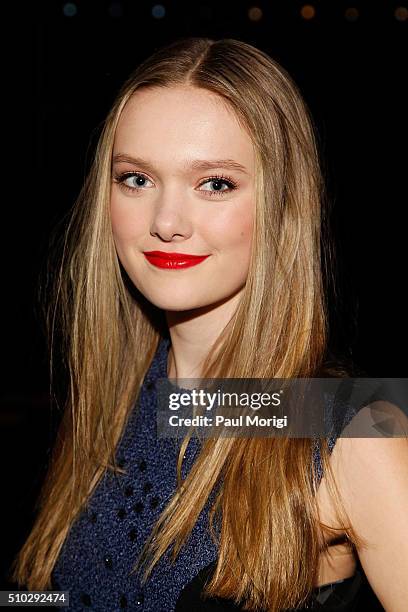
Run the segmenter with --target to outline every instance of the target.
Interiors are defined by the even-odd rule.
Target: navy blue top
[[[197,607],[197,603],[191,604],[194,589],[198,593],[199,580],[216,562],[217,551],[208,529],[208,513],[211,497],[202,511],[187,543],[181,550],[175,563],[171,565],[168,553],[160,560],[143,586],[140,580],[140,571],[130,574],[139,553],[159,515],[176,489],[176,464],[180,440],[156,437],[156,397],[155,382],[158,378],[167,378],[167,361],[170,339],[162,338],[145,378],[138,401],[131,413],[116,452],[117,461],[126,469],[126,474],[118,475],[106,472],[91,497],[88,506],[75,521],[65,541],[52,574],[52,588],[70,592],[70,605],[67,609],[76,611],[89,609],[112,612],[120,609],[141,610],[148,612],[168,612],[182,610],[209,610],[213,607]],[[198,438],[191,438],[184,458],[182,472],[184,478],[192,465],[200,446]],[[313,462],[318,479],[322,477],[319,449],[315,444]],[[354,583],[361,576],[358,572],[354,577],[332,584],[341,585]],[[320,601],[327,599],[334,587],[321,590]],[[329,450],[333,450],[335,438],[328,438]],[[222,608],[219,604],[215,610],[240,609],[234,606]]]

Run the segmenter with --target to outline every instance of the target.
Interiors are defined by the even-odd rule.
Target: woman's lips
[[[151,251],[149,252],[144,252],[146,259],[152,264],[159,268],[172,269],[187,268],[198,264],[208,257],[210,255],[204,255],[202,256],[196,255],[171,252]]]

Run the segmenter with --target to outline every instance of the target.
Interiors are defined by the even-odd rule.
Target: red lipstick
[[[156,267],[168,269],[172,269],[187,268],[198,264],[208,257],[210,255],[196,255],[173,252],[151,251],[143,252],[147,260]]]

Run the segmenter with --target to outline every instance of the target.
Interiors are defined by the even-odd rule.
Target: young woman
[[[156,435],[157,382],[158,378],[290,378],[322,376],[327,356],[327,323],[320,238],[324,189],[311,117],[295,84],[285,70],[263,52],[241,41],[192,38],[176,41],[143,62],[124,85],[106,121],[86,184],[72,213],[48,312],[50,332],[62,330],[62,348],[70,378],[66,405],[34,528],[16,560],[13,579],[32,590],[57,589],[70,591],[70,609],[207,610],[356,609],[361,584],[368,581],[372,588],[372,604],[396,612],[406,610],[408,563],[408,449],[406,438],[316,438],[211,438],[202,442],[186,437],[182,444]]]

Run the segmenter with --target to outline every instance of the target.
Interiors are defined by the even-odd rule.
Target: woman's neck
[[[171,341],[168,355],[167,372],[169,378],[181,379],[186,378],[200,378],[202,374],[202,364],[209,353],[220,334],[230,321],[236,311],[242,293],[242,289],[223,302],[187,311],[166,311],[166,318],[169,330]]]

